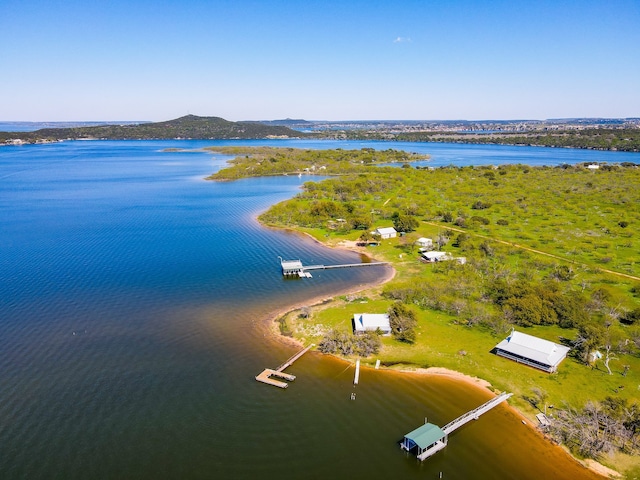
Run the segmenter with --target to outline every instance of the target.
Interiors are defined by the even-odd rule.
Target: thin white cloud
[[[411,38],[407,37],[400,37],[400,36],[395,39],[394,39],[393,43],[411,43]]]

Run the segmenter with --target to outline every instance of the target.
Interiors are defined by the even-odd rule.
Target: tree
[[[479,210],[490,208],[491,204],[490,203],[486,203],[479,200],[475,202],[474,202],[471,207],[472,209]]]
[[[358,215],[351,217],[350,221],[352,229],[357,230],[366,230],[370,228],[372,222],[370,218],[366,215]]]
[[[413,343],[416,337],[415,328],[417,326],[417,322],[414,312],[401,302],[396,302],[390,307],[388,312],[392,334],[397,340],[409,343]]]
[[[436,238],[436,244],[438,248],[439,249],[440,249],[449,242],[449,238],[451,238],[445,233],[439,233]]]
[[[574,346],[582,359],[585,363],[588,363],[589,352],[590,353],[601,345],[606,335],[606,330],[604,326],[599,324],[589,322],[579,326]]]
[[[581,292],[573,291],[568,291],[556,296],[553,303],[553,307],[557,315],[559,325],[563,328],[569,328],[587,323],[589,319],[586,308],[587,301]]]
[[[574,271],[570,266],[564,265],[556,265],[554,269],[549,276],[554,279],[560,281],[568,281],[572,279],[575,275]]]
[[[522,297],[511,297],[504,305],[505,312],[517,325],[524,326],[530,326],[534,325],[555,323],[553,317],[557,320],[554,312],[547,307],[537,295],[533,294],[529,294]]]
[[[613,375],[609,364],[611,360],[619,360],[618,354],[629,353],[629,348],[630,340],[622,336],[617,332],[613,331],[608,327],[607,327],[603,342],[600,348],[604,349],[604,358],[603,363],[608,372],[609,375]]]
[[[358,240],[362,243],[366,245],[367,244],[373,239],[373,235],[368,231],[364,231],[360,236]]]
[[[395,212],[392,217],[392,218],[395,229],[400,232],[410,232],[415,230],[419,226],[419,222],[412,216]]]
[[[377,332],[366,332],[361,335],[354,335],[333,329],[327,333],[319,343],[318,348],[320,352],[330,354],[335,353],[339,353],[343,355],[349,355],[356,354],[363,357],[378,353],[381,345],[381,341]]]

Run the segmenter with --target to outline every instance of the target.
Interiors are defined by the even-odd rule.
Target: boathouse
[[[394,238],[397,236],[397,232],[394,227],[379,227],[372,233],[379,235],[381,239],[385,239]]]
[[[569,352],[570,348],[550,341],[512,330],[510,335],[495,347],[495,353],[500,356],[531,366],[550,373],[557,371],[558,365],[562,362]]]
[[[447,446],[448,436],[441,428],[434,424],[426,423],[425,424],[405,435],[401,445],[403,449],[409,452],[415,453],[417,457],[421,460],[432,455]]]
[[[286,276],[292,275],[299,276],[303,270],[303,266],[301,260],[287,260],[281,259],[282,274]]]
[[[371,314],[363,313],[361,314],[354,314],[353,319],[353,330],[355,334],[360,334],[369,331],[374,331],[380,330],[385,335],[391,335],[391,329],[389,315],[387,314]]]

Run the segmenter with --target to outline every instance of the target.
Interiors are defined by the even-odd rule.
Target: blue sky
[[[420,119],[536,119],[578,117],[640,117],[640,0],[489,1],[404,0],[298,0],[229,1],[209,0],[94,0],[0,0],[0,121],[167,120],[187,114],[222,117],[233,121],[296,118],[317,120]]]

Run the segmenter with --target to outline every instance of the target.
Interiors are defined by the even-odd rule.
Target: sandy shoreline
[[[337,296],[357,293],[383,285],[395,277],[396,271],[390,264],[390,272],[373,283],[362,284],[353,289],[341,292],[331,296],[318,296],[302,303],[293,305],[274,311],[264,319],[263,327],[270,332],[270,337],[274,340],[300,348],[304,347],[303,343],[296,338],[287,336],[281,334],[277,321],[281,317],[306,306],[313,307],[332,300]],[[444,376],[463,383],[472,388],[495,392],[490,382],[486,380],[442,367],[418,368],[383,368],[387,372],[402,374],[417,375],[426,377],[433,376]],[[622,474],[590,459],[580,460],[572,456],[566,448],[558,445],[557,448],[561,449],[576,462],[605,478],[620,478]],[[342,249],[357,253],[366,255],[369,259],[374,260],[364,248],[358,246],[356,241],[343,241],[334,246],[325,244],[306,233],[295,230],[291,231],[307,236],[317,243],[325,247]],[[549,441],[530,418],[514,406],[505,402],[505,406],[518,417],[532,430],[538,435]],[[338,356],[334,357],[348,363],[348,361]]]

